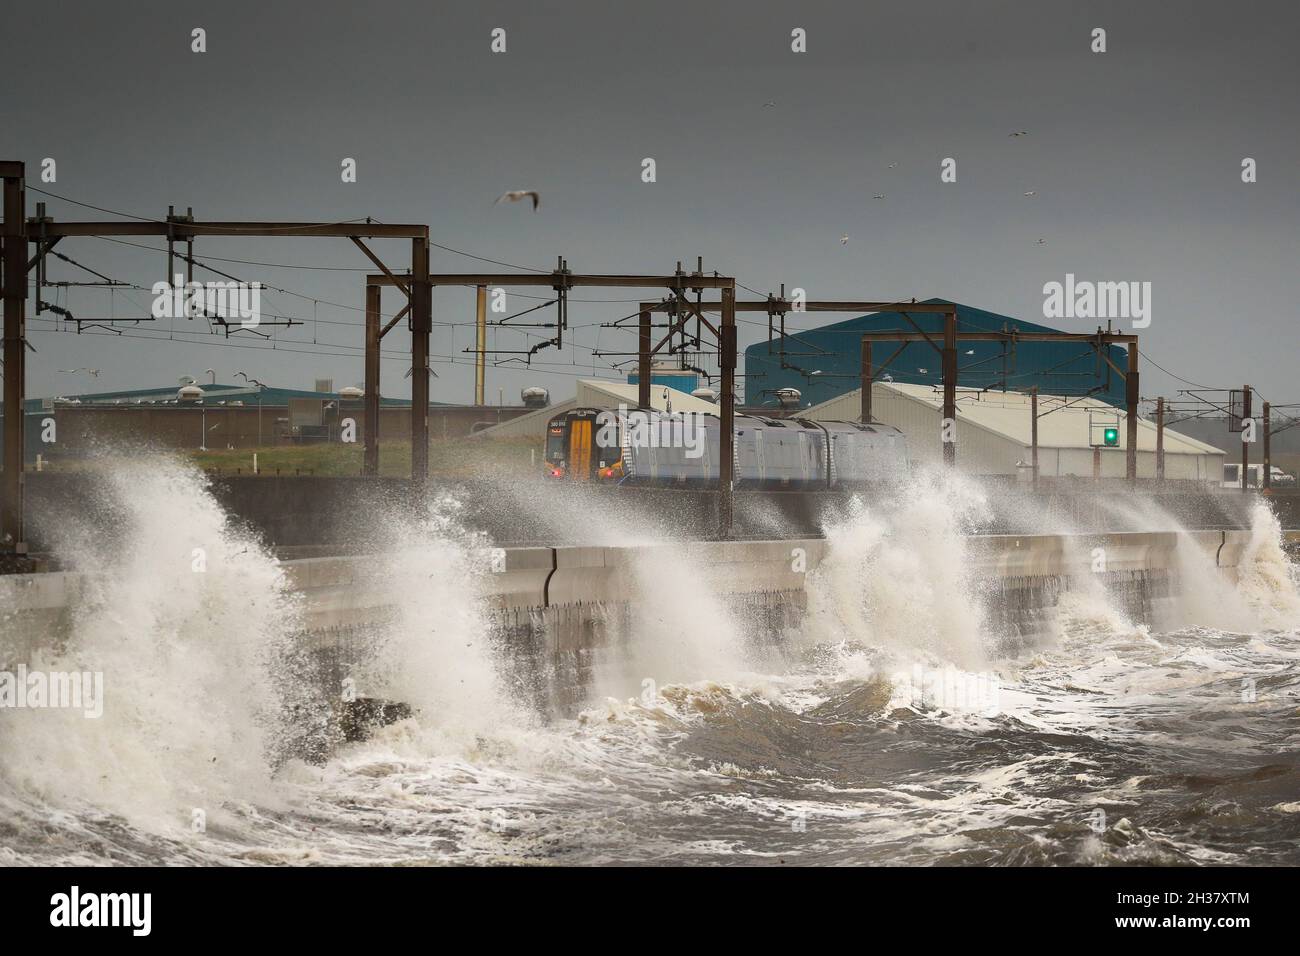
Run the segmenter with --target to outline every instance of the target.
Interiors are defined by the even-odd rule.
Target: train
[[[612,484],[717,487],[721,420],[716,414],[695,412],[663,412],[647,409],[580,407],[553,416],[547,423],[544,463],[549,478]],[[905,437],[897,428],[879,423],[778,418],[739,414],[734,417],[734,487],[741,489],[821,490],[900,482],[907,477],[909,466]]]

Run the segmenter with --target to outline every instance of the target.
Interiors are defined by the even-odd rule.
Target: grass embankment
[[[255,449],[192,451],[183,456],[202,470],[224,474],[252,474],[253,452],[257,452],[259,472],[263,475],[285,474],[360,475],[364,452],[360,445],[331,443],[310,445],[284,445]],[[540,442],[531,438],[493,440],[462,438],[429,441],[429,474],[446,477],[469,478],[486,474],[529,474],[541,467],[539,459],[534,465],[529,457],[540,450]],[[407,477],[411,473],[411,446],[408,441],[380,442],[379,449],[380,476]]]
[[[253,475],[253,454],[257,454],[258,472],[264,476],[282,475],[355,476],[361,473],[364,451],[359,444],[324,443],[303,445],[280,445],[257,448],[161,451],[159,457],[174,457],[210,473],[224,475]],[[487,474],[537,475],[541,467],[541,442],[535,438],[489,439],[458,438],[433,440],[429,444],[429,471],[431,475],[452,478],[470,478]],[[390,441],[379,444],[380,476],[409,477],[411,465],[411,446],[409,441]],[[78,471],[111,466],[112,457],[94,457],[85,459],[54,460],[44,464],[47,471]],[[141,456],[135,454],[131,459],[138,462]]]

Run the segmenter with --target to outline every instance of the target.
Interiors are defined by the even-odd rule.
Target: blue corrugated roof
[[[745,348],[745,400],[747,405],[776,404],[771,392],[786,386],[800,389],[803,405],[816,404],[861,387],[860,333],[868,331],[916,330],[898,311],[862,315],[807,331],[787,334],[785,341],[785,368],[781,368],[780,337]],[[1117,405],[1124,405],[1124,382],[1089,346],[1072,343],[1020,342],[1013,351],[997,342],[963,342],[958,349],[959,383],[962,387],[995,387],[1023,391],[1034,385],[1052,394],[1081,394],[1094,387],[1100,387],[1093,397]],[[940,355],[926,342],[911,343],[894,355],[902,343],[894,340],[873,343],[873,361],[877,368],[895,356],[883,373],[902,383],[940,385]],[[955,302],[959,331],[1052,331],[1056,329]],[[908,313],[917,327],[938,337],[942,333],[943,315],[931,313]],[[1126,360],[1125,349],[1111,345],[1111,362],[1124,369]],[[947,302],[952,300],[933,298],[926,303]]]

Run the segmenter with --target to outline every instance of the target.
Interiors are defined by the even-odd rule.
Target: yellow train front
[[[551,478],[581,481],[617,481],[625,477],[619,429],[611,430],[606,423],[607,411],[595,408],[583,408],[557,415],[548,422],[544,461]]]
[[[578,408],[554,416],[548,423],[544,461],[550,478],[616,484],[716,487],[719,475],[720,419],[709,413],[669,413],[639,409]],[[734,428],[733,473],[736,488],[788,490],[817,490],[887,484],[906,480],[910,471],[905,439],[899,429],[878,423],[832,422],[736,415]]]

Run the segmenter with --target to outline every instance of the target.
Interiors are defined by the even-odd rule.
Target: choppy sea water
[[[656,580],[629,659],[607,662],[578,717],[543,720],[510,687],[476,601],[453,584],[482,558],[446,517],[404,532],[389,562],[402,612],[385,647],[386,668],[368,676],[417,712],[315,765],[277,748],[294,690],[290,636],[298,611],[274,560],[228,530],[223,516],[192,474],[123,475],[118,488],[136,548],[112,557],[117,574],[78,621],[68,645],[34,652],[30,667],[97,669],[105,675],[105,714],[99,719],[53,710],[0,710],[0,861],[9,864],[969,864],[1297,864],[1300,856],[1300,600],[1272,518],[1261,511],[1240,583],[1227,583],[1207,566],[1184,567],[1185,593],[1148,624],[1130,622],[1101,589],[1067,594],[1045,634],[1011,653],[986,629],[977,582],[964,579],[963,535],[980,516],[977,497],[925,489],[884,512],[859,509],[828,525],[832,556],[810,583],[810,613],[777,653],[753,653],[726,610],[682,580]],[[69,562],[110,560],[71,530],[66,545]],[[203,546],[208,570],[193,571],[193,548]]]

